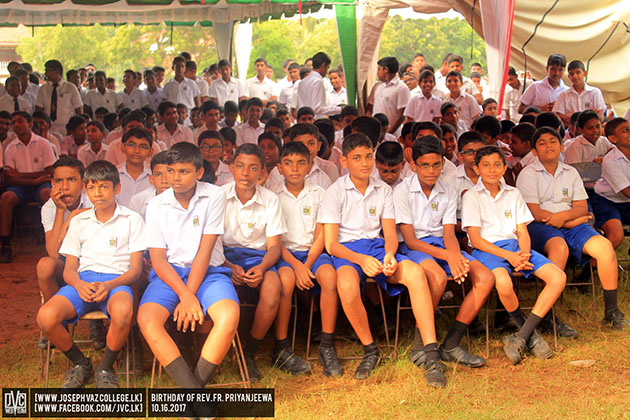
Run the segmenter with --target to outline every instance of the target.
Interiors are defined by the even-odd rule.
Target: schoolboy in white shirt
[[[232,173],[228,165],[221,161],[222,155],[223,157],[225,141],[223,136],[217,131],[208,130],[201,133],[198,139],[198,143],[203,155],[204,159],[210,163],[213,169],[216,179],[214,184],[220,186],[224,185],[234,180]]]
[[[173,380],[182,388],[203,388],[213,375],[229,349],[238,325],[240,311],[238,297],[230,279],[230,271],[222,266],[225,259],[222,251],[221,236],[224,232],[225,196],[220,187],[198,181],[203,177],[203,160],[200,150],[190,143],[182,142],[173,146],[167,153],[168,172],[167,177],[171,187],[150,201],[147,210],[147,242],[151,257],[152,269],[149,276],[149,284],[142,298],[138,312],[138,324],[151,350]],[[205,322],[206,316],[210,317],[213,327],[202,347],[201,354],[194,371],[190,369],[175,343],[166,331],[164,325],[171,315],[177,324],[177,329],[185,332],[189,329],[194,331]]]
[[[144,218],[146,218],[146,211],[149,201],[170,187],[167,177],[168,166],[168,160],[167,151],[162,151],[152,157],[150,162],[151,174],[149,178],[151,185],[149,188],[139,192],[132,197],[129,202],[129,208],[138,213]]]
[[[473,121],[481,114],[481,109],[475,97],[461,90],[463,81],[461,73],[454,71],[450,71],[446,77],[446,85],[450,92],[448,94],[444,100],[444,102],[451,102],[456,105],[460,113],[460,117],[466,124],[469,128],[471,126]]]
[[[603,290],[605,306],[605,315],[604,322],[612,324],[613,328],[621,329],[628,324],[617,305],[618,268],[616,254],[610,241],[601,236],[587,223],[591,218],[588,213],[587,196],[583,183],[576,169],[559,161],[562,148],[560,135],[551,128],[544,127],[537,130],[532,139],[533,150],[538,157],[537,161],[523,170],[517,181],[517,186],[535,219],[528,227],[533,249],[546,255],[557,266],[564,270],[569,255],[573,256],[580,265],[589,264],[589,257],[595,258]]]
[[[93,162],[97,160],[105,160],[105,159],[109,146],[103,143],[106,134],[106,130],[102,123],[96,120],[94,121],[89,121],[86,125],[86,143],[77,150],[77,157],[83,164],[86,167]]]
[[[422,267],[426,273],[433,302],[433,309],[437,307],[447,284],[447,275],[459,283],[469,279],[472,284],[472,288],[465,298],[440,350],[442,360],[456,362],[466,366],[475,367],[485,366],[486,361],[481,357],[472,355],[459,344],[469,325],[475,318],[494,286],[494,276],[489,270],[467,253],[461,251],[455,232],[457,203],[458,199],[456,191],[443,181],[440,175],[445,159],[441,142],[434,137],[423,137],[415,142],[413,148],[413,167],[416,174],[407,178],[394,189],[393,198],[397,222],[403,241],[400,246],[400,253],[408,257]],[[420,332],[417,328],[410,357],[415,364],[424,363],[424,354]]]
[[[189,112],[193,107],[198,107],[201,105],[200,100],[200,93],[196,83],[184,75],[185,71],[185,65],[186,61],[182,56],[178,56],[173,59],[172,68],[174,71],[174,77],[165,84],[162,93],[163,100],[169,101],[175,104],[184,104]]]
[[[345,313],[363,346],[364,356],[354,375],[355,379],[365,380],[372,374],[379,361],[379,351],[371,333],[365,308],[361,300],[361,286],[370,275],[391,297],[399,294],[407,287],[416,321],[425,345],[425,379],[430,386],[444,387],[446,383],[443,366],[440,362],[430,293],[425,274],[421,267],[396,252],[398,247],[391,187],[381,181],[371,177],[374,161],[372,140],[362,133],[352,133],[344,139],[341,165],[349,170],[348,175],[341,177],[326,190],[323,206],[322,222],[325,229],[325,244],[337,271],[338,293]],[[383,230],[384,239],[380,237]]]
[[[300,290],[310,290],[315,294],[320,294],[320,308],[322,327],[321,340],[319,348],[319,361],[323,367],[323,371],[326,376],[341,376],[344,370],[339,362],[334,344],[334,335],[339,304],[336,280],[336,273],[330,256],[324,252],[324,229],[320,221],[322,200],[325,193],[324,189],[305,180],[309,165],[309,151],[301,142],[288,142],[282,149],[278,167],[286,181],[278,195],[287,230],[282,237],[282,256],[278,264],[278,271],[281,278],[288,276]],[[289,317],[291,310],[290,301],[286,308],[279,308],[278,318]]]
[[[149,179],[150,175],[150,171],[145,167],[145,160],[149,157],[153,143],[152,135],[147,130],[140,128],[135,128],[128,131],[123,135],[122,142],[122,147],[126,157],[126,161],[118,167],[121,185],[121,190],[118,198],[118,202],[123,205],[128,206],[132,197],[151,186]]]
[[[577,126],[581,131],[581,135],[575,138],[568,147],[565,152],[565,160],[567,164],[586,162],[596,162],[601,164],[604,157],[614,146],[607,138],[601,135],[601,119],[596,111],[588,110],[580,113],[577,120]]]
[[[497,292],[503,305],[520,328],[518,332],[503,338],[504,350],[512,363],[517,365],[521,361],[526,348],[536,357],[546,359],[553,355],[551,348],[535,330],[560,295],[566,283],[566,274],[543,256],[531,249],[527,226],[533,218],[518,190],[504,183],[503,176],[507,168],[504,153],[496,146],[486,146],[476,152],[474,168],[480,178],[475,187],[465,193],[462,200],[462,227],[467,233],[473,249],[472,255],[495,274]],[[527,278],[534,274],[547,284],[539,295],[526,322],[520,307],[517,295],[514,290],[511,274],[513,270],[522,272]]]
[[[573,85],[568,89],[561,92],[558,96],[553,107],[553,112],[557,114],[565,125],[569,126],[571,115],[576,112],[582,112],[586,110],[594,110],[600,117],[603,121],[606,105],[601,90],[585,83],[585,79],[588,73],[585,68],[584,64],[578,60],[574,60],[567,66],[568,76]]]
[[[249,337],[244,349],[244,356],[250,378],[254,382],[260,381],[261,375],[255,363],[255,353],[275,319],[274,334],[275,338],[272,359],[273,364],[279,368],[295,375],[306,374],[310,369],[310,363],[306,362],[292,352],[287,339],[289,316],[278,318],[280,308],[290,307],[295,283],[286,278],[280,278],[276,266],[282,247],[280,236],[287,233],[277,195],[257,183],[264,166],[264,154],[257,145],[245,144],[237,147],[231,167],[235,181],[222,186],[227,197],[224,240],[225,248],[226,266],[232,269],[232,279],[235,284],[259,289],[259,299]]]
[[[64,279],[66,283],[38,312],[37,321],[45,336],[68,357],[74,366],[66,373],[62,388],[78,389],[84,387],[93,376],[98,388],[119,388],[118,377],[113,368],[113,364],[126,341],[130,330],[133,311],[133,293],[130,286],[140,278],[142,267],[142,254],[145,250],[144,223],[140,215],[116,203],[116,195],[120,190],[118,172],[110,162],[98,161],[86,168],[85,181],[87,193],[94,207],[74,217],[70,222],[67,233],[59,253],[66,256]],[[94,373],[91,360],[80,351],[62,324],[77,321],[82,315],[100,309],[111,319],[104,357]]]
[[[429,70],[425,70],[420,74],[419,81],[419,86],[421,90],[421,94],[411,96],[405,110],[404,116],[406,117],[405,122],[435,121],[438,124],[441,118],[440,109],[443,101],[432,94],[435,84],[435,74]]]

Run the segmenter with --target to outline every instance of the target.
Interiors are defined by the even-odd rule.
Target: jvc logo
[[[27,392],[14,389],[5,389],[3,395],[3,416],[25,417],[28,415],[27,398]]]

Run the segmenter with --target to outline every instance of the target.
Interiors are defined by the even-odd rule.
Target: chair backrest
[[[576,163],[569,164],[577,170],[584,183],[592,182],[596,182],[601,176],[602,171],[602,167],[599,163],[593,162],[582,162]]]

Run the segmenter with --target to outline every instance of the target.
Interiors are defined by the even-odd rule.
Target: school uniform
[[[258,138],[264,131],[265,125],[259,122],[257,127],[253,127],[251,124],[247,123],[240,124],[239,126],[234,129],[236,133],[236,145],[237,147],[245,143],[258,144]]]
[[[163,87],[162,95],[163,99],[177,104],[181,103],[187,106],[188,112],[196,106],[195,97],[199,97],[199,90],[196,83],[185,77],[180,81],[178,81],[174,78],[170,79]]]
[[[21,173],[28,173],[44,171],[48,167],[52,166],[56,159],[53,152],[53,147],[48,140],[32,133],[29,142],[25,145],[20,139],[16,137],[9,143],[4,151],[3,162],[5,168],[11,168]],[[38,186],[8,186],[6,191],[11,191],[16,194],[20,202],[40,202],[40,190],[47,188],[51,188],[51,182],[46,182]]]
[[[443,177],[456,170],[457,166],[454,163],[447,159],[444,159],[444,162],[441,177]]]
[[[395,124],[398,119],[398,111],[406,107],[410,98],[410,91],[404,82],[403,83],[397,75],[388,82],[379,81],[374,86],[368,98],[368,104],[373,105],[372,114],[382,113],[386,115],[391,125]]]
[[[152,186],[144,190],[143,190],[136,194],[130,199],[128,207],[132,210],[138,213],[146,220],[146,209],[150,200],[156,196],[156,190],[154,186]]]
[[[224,106],[225,102],[232,101],[238,104],[239,98],[247,96],[247,92],[240,80],[232,78],[231,77],[229,82],[225,82],[224,78],[215,79],[210,86],[209,93],[209,98],[215,98],[217,102],[220,106]]]
[[[475,186],[464,194],[462,201],[462,228],[465,232],[471,226],[480,228],[480,234],[482,238],[505,250],[516,252],[520,251],[516,233],[518,224],[528,224],[534,220],[523,198],[517,189],[506,184],[501,179],[499,193],[493,198],[480,178]],[[491,270],[503,267],[508,273],[512,273],[512,268],[508,261],[495,255],[474,248],[471,255]],[[542,266],[551,263],[547,258],[532,249],[529,261],[533,266],[533,270],[521,270],[522,275],[529,277]]]
[[[457,207],[457,192],[440,178],[428,196],[423,192],[418,176],[405,178],[394,190],[393,197],[397,224],[408,224],[413,226],[416,238],[434,246],[445,249],[443,238],[443,225],[455,225],[457,221],[456,215]],[[447,261],[438,259],[424,252],[410,249],[404,241],[401,234],[399,234],[399,252],[417,263],[430,259],[436,261],[444,270],[448,276],[453,276]],[[468,254],[461,252],[469,261],[474,259]]]
[[[481,108],[476,99],[471,95],[462,91],[461,91],[459,96],[455,99],[452,98],[450,92],[444,100],[445,103],[448,102],[454,103],[457,107],[459,111],[460,119],[464,121],[467,127],[472,126],[472,122],[481,114]]]
[[[339,172],[337,166],[332,161],[326,160],[316,155],[313,160],[317,163],[320,168],[328,175],[332,182],[336,181],[339,177]]]
[[[347,93],[346,88],[342,86],[338,92],[332,88],[328,89],[326,93],[327,99],[327,106],[332,107],[342,105],[347,105],[348,100],[347,99]]]
[[[520,102],[527,106],[533,105],[539,107],[539,108],[547,104],[555,102],[560,94],[568,88],[561,79],[559,85],[555,88],[550,84],[548,75],[543,80],[532,82],[527,88],[520,98]]]
[[[262,100],[267,100],[273,96],[277,96],[276,89],[277,88],[275,83],[264,75],[263,82],[259,81],[258,76],[253,76],[245,81],[245,87],[249,97],[257,97]]]
[[[126,156],[123,150],[122,139],[121,137],[114,140],[110,143],[108,143],[108,149],[105,155],[105,160],[110,162],[116,166],[118,166],[126,162]],[[161,147],[159,145],[157,141],[153,141],[152,147],[151,156],[155,155],[161,151]],[[146,164],[148,164],[149,159],[148,158]]]
[[[156,130],[156,138],[166,144],[168,148],[172,147],[175,144],[181,142],[186,142],[191,143],[196,145],[195,138],[191,129],[180,124],[177,124],[177,128],[175,130],[172,134],[167,130],[165,124],[160,124]]]
[[[148,106],[152,109],[157,112],[159,104],[163,101],[162,93],[164,88],[157,86],[154,92],[150,92],[147,88],[142,91],[146,98],[148,103]]]
[[[130,255],[135,252],[141,252],[146,249],[145,226],[140,215],[123,206],[117,205],[113,217],[104,223],[98,220],[94,208],[75,216],[70,222],[66,235],[59,251],[64,256],[71,255],[79,258],[79,277],[86,282],[104,282],[114,279],[127,272],[131,266],[131,260]],[[86,313],[96,310],[101,310],[109,317],[107,305],[110,298],[120,292],[128,293],[133,299],[133,292],[129,285],[119,286],[111,290],[107,298],[101,302],[87,302],[83,301],[74,287],[67,285],[58,290],[57,294],[69,300],[77,313],[76,317],[64,322],[73,323]]]
[[[215,173],[216,180],[214,184],[218,186],[222,186],[235,180],[234,179],[229,167],[229,166],[221,161],[219,161],[218,167]]]
[[[587,200],[588,196],[577,170],[569,165],[559,162],[554,175],[548,172],[540,161],[536,161],[523,169],[516,182],[517,187],[526,203],[539,204],[542,210],[554,213],[571,210],[574,201]],[[528,225],[532,249],[542,253],[548,241],[554,237],[561,237],[565,239],[571,253],[579,262],[586,263],[589,259],[582,256],[583,247],[589,239],[599,234],[591,226],[585,223],[570,229],[558,228],[534,221]]]
[[[604,158],[602,164],[602,174],[600,179],[596,183],[594,189],[595,193],[591,198],[591,203],[595,217],[595,227],[598,228],[604,225],[608,221],[612,219],[618,219],[624,224],[630,223],[630,198],[626,197],[621,191],[630,185],[630,160],[615,146]]]
[[[117,197],[118,202],[124,206],[128,206],[132,197],[138,193],[150,187],[151,185],[149,178],[151,174],[150,170],[145,165],[143,168],[143,172],[135,179],[132,178],[127,171],[126,163],[122,163],[118,168],[120,180],[121,188],[120,192]]]
[[[44,204],[41,209],[41,222],[45,232],[49,232],[53,229],[57,207],[51,197]],[[86,192],[84,190],[81,194],[77,208],[78,209],[91,208],[92,204],[89,199]],[[64,211],[64,223],[72,212],[66,208]]]
[[[382,219],[390,219],[395,220],[395,212],[393,203],[391,187],[382,181],[370,177],[369,183],[364,195],[360,193],[348,175],[341,177],[326,190],[322,206],[322,213],[321,224],[338,224],[338,242],[355,252],[371,256],[381,261],[385,258],[384,240],[381,236]],[[388,283],[385,275],[381,273],[373,278],[391,297],[397,295],[404,290],[404,286]],[[360,266],[345,259],[332,256],[333,263],[336,270],[343,266],[350,266],[355,269],[363,285],[367,277]],[[405,256],[396,252],[395,257],[398,262],[409,259]]]
[[[66,133],[65,127],[71,116],[74,116],[76,108],[82,108],[83,103],[77,87],[73,84],[61,79],[59,82],[54,84],[49,81],[45,84],[41,86],[36,97],[35,106],[40,107],[51,117],[51,128],[60,133]],[[53,104],[53,91],[56,92],[56,101],[55,114],[51,113],[51,107]]]
[[[237,197],[234,181],[221,187],[226,195],[226,208],[224,241],[225,247],[225,256],[227,260],[242,267],[245,271],[261,263],[267,252],[267,238],[284,234],[287,230],[283,218],[277,195],[268,189],[257,185],[255,193],[247,203],[243,204]],[[277,272],[275,265],[268,270]]]
[[[109,146],[101,142],[101,146],[98,152],[94,152],[92,148],[91,144],[86,142],[87,143],[78,148],[77,157],[83,164],[86,167],[96,160],[104,160],[109,147]]]
[[[305,178],[305,180],[326,190],[333,182],[328,175],[320,166],[318,162],[314,161],[313,165]],[[266,188],[274,192],[279,193],[283,188],[285,184],[285,179],[280,173],[277,167],[274,167],[270,173],[265,184]]]
[[[465,166],[462,164],[457,166],[456,170],[449,173],[445,175],[442,179],[444,183],[450,186],[455,190],[457,199],[457,219],[460,220],[461,218],[461,214],[462,194],[466,191],[472,189],[475,185],[470,179],[467,175],[465,170]]]
[[[509,168],[513,168],[517,163],[520,163],[522,168],[524,168],[529,165],[533,163],[538,161],[538,157],[533,154],[533,151],[530,150],[523,158],[512,155],[508,158],[506,158],[507,163]]]
[[[594,145],[582,135],[580,135],[574,139],[565,151],[565,160],[567,164],[586,162],[592,162],[594,159],[602,157],[615,146],[605,137],[601,135]]]
[[[98,89],[95,89],[88,91],[83,100],[84,104],[90,107],[93,115],[97,108],[105,107],[110,113],[116,113],[119,106],[123,104],[122,98],[115,92],[109,89],[105,89],[104,93],[101,93]]]
[[[199,91],[200,99],[203,97],[209,98],[209,86],[208,82],[199,76],[196,76],[195,79],[190,79],[192,80],[196,83]]]
[[[76,143],[72,135],[67,135],[62,139],[60,143],[61,147],[61,154],[71,156],[77,156],[79,148],[87,144],[89,145],[85,139],[83,144],[78,144]]]
[[[145,94],[137,88],[135,86],[129,94],[123,89],[118,93],[121,99],[124,106],[132,110],[136,110],[149,105],[148,101]]]
[[[11,114],[16,111],[23,111],[31,114],[33,110],[31,103],[26,99],[22,96],[14,97],[8,94],[0,95],[0,111],[5,111]]]
[[[405,109],[404,116],[410,118],[414,121],[418,122],[425,121],[432,121],[436,118],[441,117],[440,108],[442,104],[442,100],[432,95],[428,99],[422,94],[419,95],[411,96]]]
[[[553,112],[571,115],[576,112],[581,112],[587,110],[604,111],[607,109],[601,90],[585,83],[583,91],[579,94],[573,86],[561,92],[554,103]]]
[[[153,198],[147,206],[146,216],[147,224],[147,248],[165,249],[167,262],[172,266],[184,283],[187,283],[189,274],[203,235],[219,235],[210,256],[210,263],[196,296],[205,314],[214,303],[227,298],[239,303],[237,295],[231,280],[231,270],[221,266],[225,261],[221,236],[224,232],[225,195],[219,186],[197,181],[194,194],[189,203],[188,209],[184,209],[177,200],[174,191],[170,188]],[[140,305],[151,302],[159,304],[172,313],[180,301],[177,295],[152,269],[149,276],[149,284],[141,300]]]

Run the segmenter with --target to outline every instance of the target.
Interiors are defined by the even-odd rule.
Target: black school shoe
[[[445,367],[441,362],[433,360],[429,360],[424,363],[425,371],[424,375],[427,385],[438,388],[443,388],[446,386]]]
[[[65,373],[64,378],[64,382],[60,388],[71,389],[78,389],[82,388],[87,384],[91,383],[94,379],[94,373],[91,358],[87,358],[88,362],[86,365],[75,365],[69,370]]]
[[[602,322],[603,325],[609,325],[614,330],[621,331],[630,328],[630,323],[625,318],[624,314],[617,308],[610,311],[605,312],[605,316]]]
[[[119,379],[117,373],[113,369],[109,370],[101,369],[102,370],[97,370],[94,376],[95,380],[95,384],[97,388],[114,389],[119,387]]]
[[[472,354],[459,345],[449,350],[440,347],[439,351],[441,360],[447,362],[455,362],[462,365],[467,366],[474,368],[481,367],[486,364],[486,360],[483,358]]]
[[[556,330],[557,334],[561,337],[574,339],[578,337],[578,332],[574,329],[560,320],[558,316],[555,317],[556,323]],[[553,328],[552,317],[548,314],[543,319],[538,327],[540,331],[548,333],[553,333]]]
[[[318,352],[318,359],[323,368],[323,372],[325,376],[343,376],[344,370],[340,363],[337,355],[335,346],[321,346],[320,344]]]
[[[262,377],[260,372],[258,369],[254,358],[246,354],[245,353],[243,359],[247,369],[250,381],[251,382],[259,382]]]
[[[424,350],[414,350],[412,349],[409,356],[410,361],[415,365],[420,368],[423,368],[426,360],[426,356]]]
[[[516,333],[503,337],[502,341],[504,345],[504,350],[506,354],[512,363],[516,365],[520,363],[526,347],[526,341],[522,338]]]
[[[279,353],[272,354],[272,362],[273,366],[290,373],[295,376],[305,374],[311,370],[311,364],[296,355],[287,347],[282,349]]]
[[[544,339],[544,338],[534,331],[527,341],[526,344],[528,351],[535,357],[542,359],[550,359],[553,355],[553,351],[549,345]]]
[[[380,356],[378,352],[370,354],[365,354],[362,359],[360,363],[355,371],[354,377],[355,379],[364,380],[370,377],[377,365],[380,359]]]

